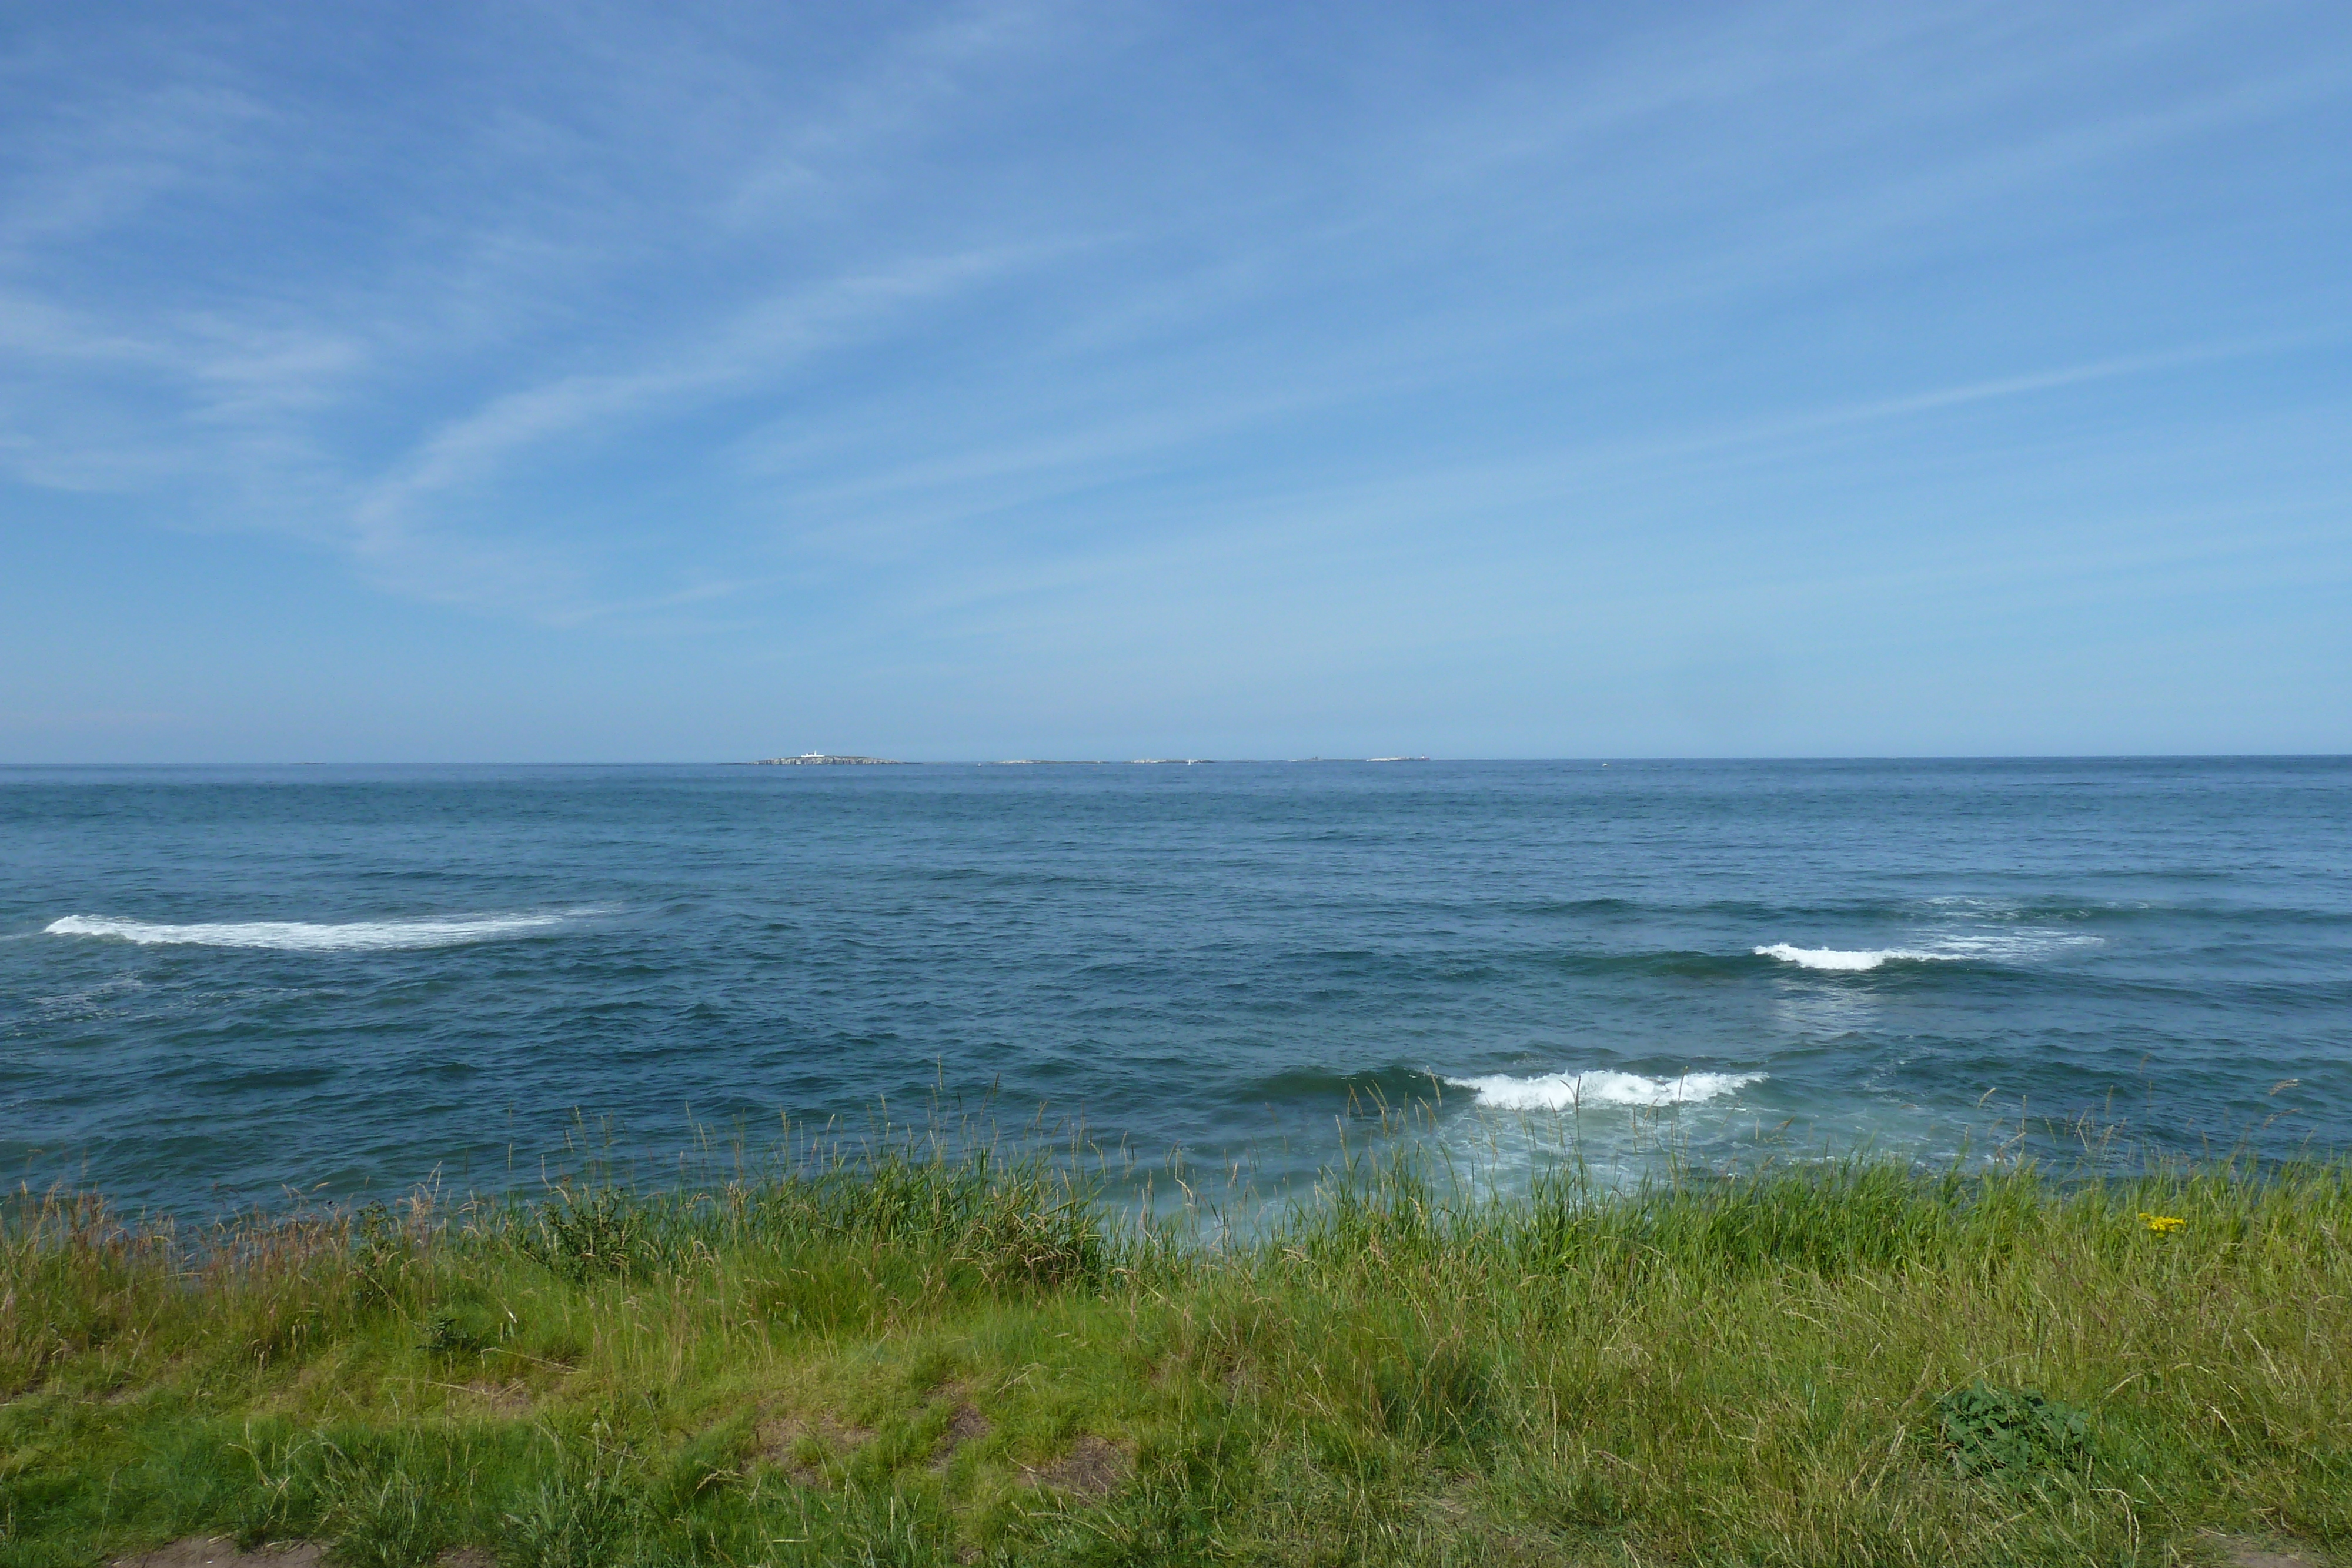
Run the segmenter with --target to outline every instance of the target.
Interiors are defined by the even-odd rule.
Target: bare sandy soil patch
[[[845,1421],[828,1412],[811,1417],[791,1413],[761,1420],[755,1431],[758,1457],[784,1472],[797,1485],[814,1487],[827,1484],[822,1461],[807,1453],[808,1439],[814,1439],[832,1458],[846,1458],[874,1437],[872,1430]]]
[[[955,1406],[933,1463],[934,1469],[945,1469],[957,1451],[965,1445],[986,1437],[993,1428],[988,1417],[969,1403],[961,1401]]]
[[[1067,1491],[1091,1500],[1098,1500],[1113,1492],[1132,1469],[1132,1460],[1120,1448],[1096,1434],[1082,1434],[1067,1454],[1044,1466],[1024,1468],[1024,1479],[1032,1484]]]
[[[2290,1550],[2284,1550],[2243,1537],[2216,1535],[2210,1538],[2223,1552],[2231,1568],[2319,1568],[2315,1560]]]
[[[117,1560],[111,1568],[319,1568],[323,1557],[323,1547],[309,1542],[271,1543],[249,1550],[241,1548],[232,1539],[189,1537],[135,1556]]]

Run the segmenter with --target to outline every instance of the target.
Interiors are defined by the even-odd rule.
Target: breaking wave
[[[1853,972],[1871,970],[1891,961],[1949,961],[1969,956],[1958,953],[1937,953],[1906,949],[1843,950],[1825,948],[1802,948],[1785,943],[1757,946],[1752,951],[1756,956],[1770,957],[1810,969]]]
[[[73,915],[55,920],[45,928],[47,934],[120,939],[143,946],[180,945],[292,951],[348,951],[437,947],[463,945],[544,931],[566,923],[564,913],[419,918],[335,924],[275,922],[163,924],[110,917]]]
[[[2066,952],[2103,946],[2104,939],[2096,936],[2048,929],[2029,929],[2007,932],[1951,934],[1937,937],[1934,947],[1851,950],[1799,947],[1786,943],[1757,946],[1752,953],[1809,969],[1836,972],[1864,972],[1892,963],[1973,962],[2006,965],[2029,965],[2053,958]]]
[[[1656,1078],[1616,1071],[1598,1070],[1574,1073],[1558,1073],[1528,1078],[1496,1075],[1445,1081],[1452,1085],[1475,1091],[1478,1104],[1495,1108],[1564,1110],[1582,1106],[1650,1107],[1695,1103],[1714,1099],[1765,1079],[1766,1073],[1694,1072],[1673,1078]]]

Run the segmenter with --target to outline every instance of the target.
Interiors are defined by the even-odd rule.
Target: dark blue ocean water
[[[2081,1116],[2173,1150],[2246,1143],[2272,1155],[2352,1144],[2352,761],[2250,759],[1787,763],[1328,763],[1086,767],[0,769],[0,1159],[36,1183],[63,1176],[137,1204],[195,1212],[283,1194],[530,1182],[578,1118],[610,1157],[661,1159],[709,1128],[772,1140],[784,1117],[927,1115],[931,1094],[1017,1129],[1042,1106],[1151,1160],[1173,1147],[1271,1191],[1332,1158],[1353,1105],[1433,1099],[1424,1135],[1507,1168],[1568,1144],[1605,1169],[1633,1171],[1661,1145],[1710,1164],[1854,1143],[1937,1158]]]

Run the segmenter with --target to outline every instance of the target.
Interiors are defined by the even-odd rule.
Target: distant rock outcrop
[[[897,760],[866,756],[809,753],[798,756],[755,759],[751,766],[894,766],[906,765]]]

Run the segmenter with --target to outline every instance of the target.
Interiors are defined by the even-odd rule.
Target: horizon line
[[[16,761],[0,759],[0,769],[245,768],[574,768],[770,767],[1112,767],[1285,766],[1317,764],[1494,763],[1618,765],[1679,763],[2194,761],[2352,761],[2352,752],[2256,751],[2236,752],[1947,752],[1732,754],[1591,754],[1577,756],[1437,755],[1180,758],[864,758],[843,763],[803,763],[798,758],[515,759],[226,759]]]

